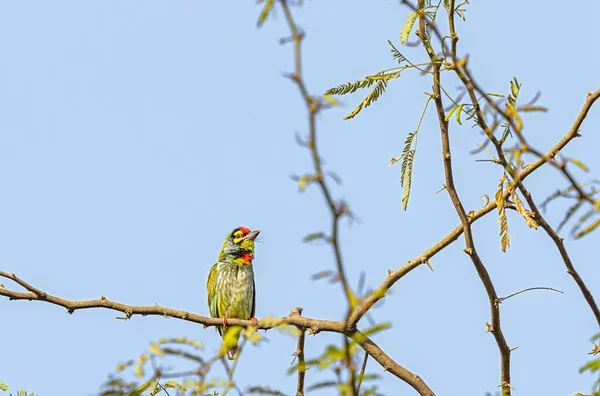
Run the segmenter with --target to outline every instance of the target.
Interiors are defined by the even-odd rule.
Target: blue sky
[[[128,304],[160,305],[206,314],[205,281],[227,231],[240,225],[262,230],[255,263],[258,317],[287,315],[292,307],[302,306],[306,317],[341,319],[343,299],[339,286],[310,280],[310,275],[334,266],[329,249],[302,243],[303,235],[329,228],[329,216],[316,187],[301,194],[290,176],[311,170],[309,153],[295,145],[294,133],[306,133],[306,116],[296,87],[281,74],[293,70],[292,48],[277,42],[289,33],[280,9],[257,31],[256,21],[260,8],[253,2],[65,1],[0,3],[0,267],[52,294],[75,300],[105,297]],[[377,103],[349,122],[341,119],[363,98],[360,94],[343,98],[345,106],[318,115],[319,144],[328,169],[335,170],[345,182],[333,192],[348,201],[363,222],[342,229],[341,242],[349,278],[354,286],[363,270],[370,286],[377,286],[388,273],[434,244],[459,223],[447,194],[434,194],[444,184],[436,115],[429,110],[420,133],[409,211],[401,211],[400,167],[388,167],[389,158],[400,155],[406,135],[415,128],[431,82],[415,73],[405,73]],[[507,92],[509,80],[516,75],[523,84],[522,98],[532,97],[539,89],[550,113],[526,116],[526,134],[536,147],[545,151],[569,129],[588,92],[598,88],[600,55],[594,48],[597,26],[543,1],[472,2],[467,7],[467,23],[458,23],[460,53],[470,55],[470,69],[486,91]],[[566,293],[535,291],[507,300],[502,306],[503,327],[509,346],[514,346],[512,380],[517,394],[568,395],[589,390],[594,377],[577,373],[592,347],[589,337],[600,329],[544,231],[533,231],[515,214],[509,213],[512,247],[502,254],[494,215],[478,221],[474,227],[476,244],[501,296],[532,286],[554,287]],[[460,240],[431,260],[435,272],[420,267],[398,282],[384,304],[372,312],[377,321],[391,320],[393,327],[374,338],[398,362],[419,375],[440,395],[482,395],[499,385],[499,359],[495,342],[483,324],[490,319],[486,295]],[[97,310],[77,311],[73,316],[52,305],[0,299],[2,352],[0,378],[14,389],[25,388],[45,396],[93,394],[118,363],[141,354],[152,341],[165,336],[185,336],[203,341],[208,355],[220,345],[216,332],[181,320],[135,317],[129,321],[115,320],[115,312]],[[316,95],[331,87],[395,66],[386,40],[397,41],[408,10],[394,1],[349,1],[308,1],[293,13],[307,35],[304,45],[304,71],[309,90]],[[467,154],[482,139],[473,129],[452,127],[451,136],[457,187],[467,210],[483,206],[482,195],[493,196],[500,173],[496,167]],[[293,394],[296,378],[285,375],[296,340],[270,331],[268,343],[245,352],[236,374],[240,385],[267,384]],[[564,153],[575,156],[592,168],[591,174],[575,173],[582,182],[599,176],[600,109],[594,108],[581,129],[583,137],[572,142]],[[600,299],[596,233],[578,241],[567,239],[567,248],[591,291]],[[566,182],[556,171],[546,166],[526,181],[538,202]],[[369,371],[383,375],[380,390],[388,395],[412,394],[410,388],[370,361]],[[323,334],[307,338],[306,355],[314,357],[326,343],[339,342],[338,336]],[[599,15],[600,3],[588,0],[577,6],[588,15]],[[551,205],[547,218],[556,226],[566,206]],[[421,48],[402,49],[413,63],[426,59]],[[307,385],[327,377],[323,373],[308,371]]]

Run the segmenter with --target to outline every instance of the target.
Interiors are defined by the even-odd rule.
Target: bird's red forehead
[[[240,231],[244,234],[248,234],[252,231],[251,230],[245,227],[239,227],[239,231]]]

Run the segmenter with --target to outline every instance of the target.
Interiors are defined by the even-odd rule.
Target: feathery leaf
[[[407,42],[413,27],[417,18],[417,12],[410,12],[400,32],[400,40],[403,45]]]

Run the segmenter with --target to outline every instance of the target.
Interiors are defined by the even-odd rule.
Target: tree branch
[[[465,66],[461,69],[453,53],[455,68],[459,77],[465,86],[471,99],[476,112],[478,123],[494,144],[500,160],[505,169],[509,170],[510,166],[503,154],[503,150],[501,144],[489,131],[474,92],[480,93],[494,110],[506,119],[511,125],[521,143],[538,157],[537,164],[542,158],[562,171],[565,176],[569,179],[581,198],[594,203],[594,199],[584,193],[564,166],[558,166],[554,157],[558,151],[545,154],[530,148],[519,129],[514,124],[514,119],[500,109],[497,104],[488,97],[478,85],[474,82]],[[537,222],[554,242],[561,256],[569,274],[573,277],[594,315],[597,322],[600,327],[600,310],[588,288],[583,280],[576,270],[564,245],[563,241],[545,219],[523,182],[523,170],[519,176],[513,172],[511,175],[516,182],[516,186],[524,197],[534,215]],[[587,95],[585,103],[574,124],[561,141],[566,143],[579,135],[579,129],[593,103],[600,97],[600,89]],[[526,167],[527,171],[532,168],[529,174],[538,168],[533,163]]]
[[[222,325],[222,319],[206,317],[188,312],[159,306],[138,306],[128,305],[112,301],[103,297],[97,300],[79,301],[71,301],[51,295],[36,288],[14,275],[0,270],[0,276],[15,281],[30,292],[22,292],[12,291],[0,284],[0,295],[7,297],[11,300],[24,300],[45,302],[66,308],[68,313],[83,309],[102,308],[122,312],[129,318],[134,315],[151,316],[161,316],[169,318],[175,318],[190,322],[202,324],[206,327]],[[342,334],[348,337],[359,337],[359,346],[381,364],[384,369],[415,388],[422,395],[435,395],[420,378],[397,363],[384,352],[366,336],[357,330],[348,331],[343,321],[336,322],[332,321],[307,318],[296,314],[292,311],[289,316],[278,318],[266,318],[259,321],[258,329],[268,330],[283,325],[290,325],[309,332],[309,334],[316,334],[322,331]],[[251,321],[232,318],[228,320],[228,325],[235,326],[249,327],[254,325]]]
[[[305,330],[299,329],[297,347],[291,364],[293,364],[297,358],[298,360],[297,370],[298,374],[297,389],[296,396],[304,396],[304,384],[306,368],[304,351],[305,337]],[[297,307],[291,311],[290,316],[301,315],[303,308]]]
[[[304,396],[304,384],[306,369],[305,358],[304,354],[305,332],[304,330],[299,330],[298,341],[297,345],[296,356],[298,359],[298,369],[297,391],[296,396]]]
[[[469,256],[483,284],[487,294],[491,311],[492,333],[497,343],[501,359],[501,384],[503,396],[510,396],[511,392],[510,379],[510,349],[502,332],[498,297],[493,282],[476,249],[469,219],[455,187],[450,148],[449,125],[446,117],[442,98],[439,59],[433,49],[426,29],[425,6],[425,0],[418,0],[419,36],[431,60],[433,73],[433,98],[436,105],[440,128],[442,145],[446,189],[461,221],[466,245],[465,253]],[[448,13],[450,20],[450,28],[453,30],[454,0],[450,0]],[[457,38],[455,32],[451,31],[452,47],[455,51]]]
[[[355,308],[348,321],[348,327],[352,328],[356,326],[361,318],[380,300],[385,297],[388,290],[400,279],[420,265],[426,263],[438,253],[457,239],[462,234],[463,230],[462,225],[456,227],[447,235],[441,240],[420,255],[413,259],[394,271],[390,271],[387,277],[382,283],[369,297],[365,299]],[[519,176],[519,180],[522,181],[544,164],[548,162],[570,142],[576,135],[594,102],[600,97],[600,90],[598,90],[587,96],[586,101],[572,126],[565,136],[544,154],[535,161],[522,169]],[[495,202],[489,202],[482,208],[474,212],[469,213],[468,219],[471,224],[497,208]],[[504,192],[504,199],[508,198],[510,194],[509,192]]]
[[[387,371],[402,379],[416,390],[420,395],[435,396],[433,392],[418,375],[416,375],[394,362],[389,356],[370,339],[358,330],[350,331],[350,336],[356,341],[361,348],[382,366]]]
[[[85,309],[100,308],[112,310],[124,313],[127,320],[135,315],[148,316],[162,316],[168,318],[176,318],[190,322],[202,324],[206,327],[223,325],[222,319],[207,317],[184,311],[158,306],[134,306],[112,301],[103,296],[96,300],[78,301],[71,301],[51,295],[32,286],[15,275],[0,270],[0,276],[15,281],[30,292],[19,292],[10,290],[0,285],[0,294],[12,300],[24,300],[45,302],[66,308],[68,313],[72,314],[77,310]],[[260,321],[258,328],[266,330],[282,325],[290,325],[307,330],[313,335],[322,331],[342,333],[344,323],[325,320],[312,319],[299,316],[289,316],[281,318],[266,318]],[[245,327],[253,326],[252,321],[232,318],[227,318],[228,325]]]
[[[349,213],[348,207],[342,202],[334,201],[324,175],[318,150],[316,132],[316,115],[322,108],[322,103],[309,94],[302,76],[301,43],[304,37],[300,32],[294,20],[288,5],[288,0],[280,0],[283,10],[293,38],[294,46],[295,69],[292,75],[292,79],[298,86],[305,102],[309,120],[309,140],[307,146],[310,150],[315,172],[313,178],[318,184],[331,215],[331,234],[328,240],[333,249],[338,277],[341,283],[348,304],[345,317],[345,321],[347,322],[356,300],[347,280],[339,243],[339,223],[341,218]],[[353,396],[358,396],[356,385],[356,374],[350,351],[348,339],[344,337],[348,373]]]
[[[360,393],[360,387],[361,387],[364,376],[369,355],[365,351],[364,359],[363,357],[363,362],[361,368],[358,379],[357,388],[357,393]]]

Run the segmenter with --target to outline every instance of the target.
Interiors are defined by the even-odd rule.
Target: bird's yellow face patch
[[[240,243],[242,240],[244,236],[243,232],[238,230],[233,235],[233,242],[236,244]]]

